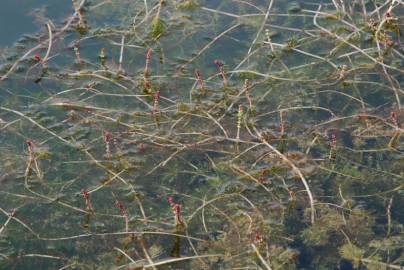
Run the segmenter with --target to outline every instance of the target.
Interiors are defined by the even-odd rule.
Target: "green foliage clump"
[[[164,32],[166,28],[164,21],[158,17],[156,17],[152,20],[151,25],[151,34],[152,38],[157,39],[159,39]]]
[[[197,9],[198,8],[198,4],[194,3],[196,2],[192,0],[183,0],[175,6],[178,7],[176,8],[183,10],[189,11],[193,11]]]

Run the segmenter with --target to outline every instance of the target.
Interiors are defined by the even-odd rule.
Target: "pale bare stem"
[[[305,109],[313,110],[317,110],[324,111],[329,113],[331,117],[336,117],[335,113],[332,111],[324,107],[312,106],[303,106],[299,107],[288,107],[280,109],[273,111],[266,112],[256,116],[260,118],[267,115],[275,114],[276,113],[280,113],[281,111],[285,112],[295,110],[307,110]]]
[[[343,0],[340,0],[341,4],[342,5],[340,5],[342,9],[342,13],[345,14],[346,14],[346,12],[345,5]]]
[[[48,33],[49,37],[48,39],[49,43],[48,44],[48,48],[46,54],[42,60],[42,64],[45,65],[49,57],[51,51],[53,38],[52,35],[52,31],[51,26],[48,22],[46,25],[48,29]]]
[[[332,0],[332,2],[337,12],[341,11],[340,10],[340,7],[336,0]]]
[[[10,109],[0,106],[0,110],[11,112],[20,116],[26,119],[38,127],[42,130],[50,134],[58,139],[67,145],[76,149],[81,147],[77,146],[79,145],[74,145],[74,144],[61,137],[52,131],[46,128],[31,118],[18,111]],[[110,174],[116,177],[122,182],[128,186],[135,192],[133,186],[120,176],[114,172],[109,169],[92,156],[86,149],[81,149],[98,167],[102,168]],[[147,219],[142,203],[136,195],[136,200],[138,204],[142,214],[144,218],[144,220],[148,220]],[[47,198],[47,199],[52,201],[54,199],[51,199],[45,196],[39,194],[31,190],[30,191],[39,196]],[[81,212],[83,211],[86,212],[84,210],[69,206],[70,207]],[[57,202],[66,206],[66,205],[68,205],[63,203],[59,201]]]
[[[14,215],[15,216],[11,216],[13,220],[20,224],[21,225],[25,228],[36,237],[39,238],[39,234],[38,234],[32,230],[29,226]],[[5,215],[10,217],[10,213],[9,213],[2,208],[0,206],[0,211]]]
[[[268,270],[272,270],[272,269],[269,264],[269,262],[268,262],[264,259],[259,251],[256,246],[252,243],[251,245],[253,249],[259,258],[262,263],[266,268]]]
[[[79,19],[79,26],[83,28],[87,27],[86,26],[84,17],[81,12],[81,9],[82,5],[78,5],[76,1],[77,0],[72,0],[72,3],[76,13]],[[84,2],[85,0],[82,1],[84,5]]]
[[[204,229],[207,234],[209,230],[208,231],[207,226],[205,220],[205,208],[203,208],[201,213],[202,223]],[[203,199],[202,203],[204,204],[206,201],[206,195]]]
[[[383,72],[389,83],[392,89],[393,89],[397,104],[399,110],[401,110],[401,103],[399,94],[399,90],[396,87],[391,77],[388,73],[385,66],[382,66]],[[385,16],[383,20],[379,23],[378,27],[375,33],[375,39],[379,54],[379,59],[382,59],[379,61],[383,61],[383,55],[380,47],[379,38],[377,38],[381,35],[380,31],[381,32],[383,26],[387,21],[387,17]],[[392,1],[392,3],[390,6],[388,11],[386,12],[391,12],[391,9],[392,11],[394,1]]]
[[[253,127],[254,130],[257,136],[262,142],[263,143],[274,152],[288,165],[292,168],[292,169],[298,176],[301,180],[304,186],[309,198],[311,211],[311,223],[314,224],[315,222],[315,214],[314,199],[311,191],[307,181],[300,169],[291,161],[283,154],[273,146],[267,142],[265,138],[262,135],[256,128],[257,127]]]
[[[214,203],[215,202],[219,200],[226,199],[232,197],[238,196],[238,194],[225,194],[227,195],[222,195],[214,198],[208,201],[203,201],[202,205],[200,206],[196,209],[194,211],[188,218],[186,222],[186,224],[190,224],[191,220],[197,215],[197,213],[207,206]]]
[[[373,16],[376,13],[378,16],[379,21],[381,18],[380,13],[380,9],[381,11],[384,7],[385,9],[385,6],[389,5],[390,1],[384,1],[384,3],[379,6],[376,6],[375,4],[375,8],[369,15],[369,17]]]
[[[94,237],[98,237],[103,238],[107,236],[123,236],[128,235],[126,236],[135,235],[154,235],[175,236],[200,242],[206,242],[206,240],[200,238],[174,233],[159,231],[130,231],[128,232],[118,232],[96,233],[89,233],[69,236],[61,237],[39,237],[38,235],[38,239],[46,241],[53,241],[70,240],[84,238]]]
[[[16,209],[12,210],[12,212],[8,214],[8,217],[6,221],[0,229],[0,236],[4,230],[11,220],[15,215],[16,210],[14,210]]]
[[[97,187],[94,187],[96,188],[90,190],[89,192],[88,190],[88,194],[89,194],[93,193],[103,188],[108,185],[112,182],[121,174],[126,171],[125,169],[121,171],[115,176],[111,177],[109,180],[104,182]]]
[[[8,78],[9,76],[21,62],[28,58],[31,54],[37,50],[41,49],[43,45],[47,43],[49,44],[49,40],[47,39],[30,49],[22,56],[16,60],[10,68],[4,75],[0,77],[0,81],[2,81]],[[56,38],[60,36],[72,25],[74,20],[78,13],[74,13],[69,19],[66,23],[57,33],[53,35],[53,38]],[[84,4],[86,0],[82,0],[79,5],[80,9]]]
[[[155,270],[157,270],[157,268],[156,268],[154,263],[151,257],[152,256],[150,256],[144,241],[143,235],[139,235],[141,236],[138,236],[138,239],[140,243],[144,254],[146,258],[149,263],[150,267],[151,267]]]
[[[388,73],[385,66],[382,66],[383,72],[389,83],[394,92],[394,95],[396,99],[398,110],[401,110],[402,106],[401,105],[401,101],[399,93],[399,88],[398,90],[394,83],[391,77]]]
[[[122,35],[121,40],[121,46],[120,50],[119,65],[118,72],[122,72],[123,56],[124,51],[125,39],[125,35]]]
[[[157,165],[151,170],[145,176],[150,175],[155,172],[158,168],[166,166],[167,163],[178,154],[183,151],[186,147],[185,146],[180,148],[174,152],[167,158],[163,161],[161,162]]]
[[[381,262],[364,258],[360,260],[366,265],[366,264],[373,265],[377,265],[383,268],[378,268],[381,269],[394,269],[403,270],[403,267],[399,265],[395,265]]]
[[[236,140],[239,141],[240,139],[240,135],[241,125],[243,114],[243,106],[240,104],[239,106],[237,118],[237,131]]]
[[[131,261],[131,263],[136,263],[136,261],[134,260],[125,252],[123,250],[116,247],[114,247],[114,251],[115,250],[119,252],[125,256],[125,257]]]
[[[157,262],[152,264],[142,266],[145,268],[149,268],[157,266],[169,264],[177,262],[185,261],[189,260],[205,258],[214,257],[224,257],[224,254],[208,254],[206,255],[192,256],[177,258],[169,259]]]
[[[148,5],[147,0],[144,0],[145,14],[145,20],[146,20],[149,14]]]
[[[310,154],[309,153],[311,149],[314,145],[318,139],[318,136],[315,136],[315,137],[310,143],[305,152],[306,154]]]
[[[256,36],[252,42],[247,52],[247,54],[248,56],[251,52],[253,47],[258,40],[265,26],[266,22],[268,19],[270,12],[271,9],[274,2],[274,0],[270,0],[268,7],[263,20],[259,29],[257,32]]]
[[[160,16],[161,11],[163,4],[165,0],[159,0],[158,8],[157,11],[156,18],[159,18]]]
[[[43,173],[40,168],[38,162],[36,158],[34,158],[35,172],[36,170],[37,177],[41,180],[43,180]]]
[[[231,167],[231,169],[237,173],[242,175],[244,177],[254,181],[258,185],[260,186],[270,194],[271,194],[271,190],[266,187],[265,185],[260,182],[260,180],[253,176],[236,165],[234,164],[232,164]]]
[[[367,16],[367,12],[366,7],[365,0],[361,0],[362,10],[365,20]]]
[[[92,154],[86,149],[85,149],[81,151],[83,151],[98,167],[102,168],[110,174],[117,178],[126,185],[131,188],[132,192],[136,193],[136,191],[133,187],[133,185],[128,182],[123,178],[114,172],[109,169],[104,165],[94,158]],[[143,205],[138,197],[139,196],[135,196],[136,201],[140,209],[142,214],[145,221],[147,220],[147,217],[145,213]]]
[[[204,111],[203,111],[204,114],[208,116],[208,118],[214,122],[222,131],[225,137],[225,138],[229,138],[229,137],[224,127],[211,115],[208,112]]]
[[[32,166],[33,162],[34,159],[32,150],[30,149],[29,148],[29,153],[26,169],[24,175],[26,180],[28,178],[32,170]]]
[[[241,18],[241,16],[236,14],[231,13],[218,10],[208,8],[204,7],[201,7],[201,9],[207,11],[218,14],[225,15],[230,17],[237,18],[237,19]]]
[[[242,24],[238,23],[227,29],[218,35],[211,41],[207,44],[200,50],[190,59],[179,68],[182,70],[186,68],[186,66],[187,66],[199,57],[216,42],[222,37],[228,33],[232,31],[241,25]]]
[[[65,258],[51,255],[43,254],[24,254],[20,256],[25,257],[36,257],[49,259],[64,260],[65,260]]]
[[[291,50],[314,58],[319,59],[331,65],[331,66],[336,69],[339,67],[335,64],[330,60],[320,56],[307,52],[304,51],[296,48],[291,48]],[[285,46],[284,44],[280,44],[274,43],[264,42],[264,44],[271,44],[272,47],[274,45],[277,46],[284,48]]]
[[[204,265],[205,269],[208,269],[209,267],[209,265],[205,262],[206,261],[202,259],[204,258],[200,256],[197,250],[197,249],[194,244],[191,240],[191,239],[187,238],[189,239],[187,239],[190,246],[196,257],[196,259]],[[189,236],[189,232],[186,226],[186,235]],[[204,211],[204,209],[201,210]]]
[[[397,71],[404,74],[404,70],[388,65],[378,60],[371,56],[362,49],[355,45],[349,42],[344,38],[338,35],[319,25],[317,21],[318,16],[323,5],[319,5],[319,7],[314,17],[313,16],[313,21],[314,25],[329,35],[346,44],[353,48],[368,58],[373,62],[387,68]]]
[[[265,14],[265,10],[264,10],[261,8],[257,6],[252,3],[246,2],[248,1],[237,0],[233,0],[231,1],[236,2],[250,6],[256,9],[264,15]]]
[[[387,213],[387,237],[390,237],[391,231],[391,220],[392,222],[391,215],[391,209],[393,202],[393,197],[390,198],[386,211]]]

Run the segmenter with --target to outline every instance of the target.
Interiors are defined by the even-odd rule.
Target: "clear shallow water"
[[[61,18],[63,18],[73,11],[70,0],[59,0],[55,1],[51,0],[1,0],[0,19],[0,47],[10,46],[24,34],[32,34],[38,31],[40,27],[45,27],[41,22],[35,19],[36,15],[43,14],[48,18],[56,22],[60,22]]]
[[[378,36],[379,48],[374,40],[375,30],[365,16],[360,3],[336,8],[331,2],[325,3],[317,15],[318,3],[274,0],[264,24],[269,2],[265,1],[199,1],[199,6],[191,6],[189,1],[167,2],[159,8],[158,2],[117,0],[113,1],[88,1],[82,11],[85,21],[73,20],[71,27],[64,29],[65,19],[73,13],[70,0],[64,13],[62,6],[49,4],[63,13],[52,28],[55,38],[49,48],[47,30],[42,29],[36,38],[23,40],[3,53],[1,70],[0,93],[0,269],[140,269],[144,266],[161,269],[356,269],[378,269],[390,264],[395,269],[401,265],[404,162],[402,131],[402,49],[398,45],[397,26],[393,22],[382,28],[388,39]],[[399,6],[392,6],[392,14],[398,18],[403,17]],[[376,1],[364,7],[369,13],[380,3]],[[380,23],[377,12],[371,18]],[[380,11],[380,17],[387,10],[387,6]]]

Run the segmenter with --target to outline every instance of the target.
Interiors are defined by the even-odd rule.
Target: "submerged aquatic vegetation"
[[[1,54],[0,107],[0,269],[350,269],[400,269],[402,262],[404,152],[403,141],[403,81],[400,14],[402,9],[397,1],[389,1],[377,7],[377,1],[223,1],[109,1],[73,1],[74,13],[62,24],[48,22],[46,30]]]

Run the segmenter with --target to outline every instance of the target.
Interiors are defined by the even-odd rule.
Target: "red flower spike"
[[[335,134],[333,134],[335,133],[331,134],[331,147],[334,151],[337,147],[337,139]]]
[[[107,131],[104,131],[103,137],[105,144],[106,151],[105,149],[105,151],[107,156],[110,157],[112,156],[111,147],[111,143],[113,139],[113,137],[111,133]]]
[[[117,202],[116,200],[115,205],[121,212],[122,216],[127,216],[126,210],[122,202],[118,201]]]
[[[396,112],[391,112],[390,115],[391,120],[395,127],[397,128],[398,126],[397,116]]]
[[[199,69],[195,69],[194,73],[195,75],[195,77],[200,87],[200,89],[204,89],[204,83],[201,76]]]
[[[38,62],[41,62],[42,60],[41,56],[39,54],[35,54],[34,56],[34,60]]]
[[[281,135],[284,135],[285,131],[285,127],[283,122],[281,122],[280,125],[280,131]]]
[[[160,98],[160,91],[158,91],[154,94],[153,99],[153,109],[152,114],[154,114],[158,112],[158,105]]]
[[[217,66],[222,77],[224,86],[226,87],[227,85],[227,80],[224,70],[224,66],[223,68],[224,64],[219,60],[214,60],[214,64]]]
[[[168,197],[168,201],[171,207],[172,206],[174,205],[173,198],[174,197],[170,196]]]
[[[87,190],[83,189],[81,189],[81,192],[86,202],[87,210],[94,211],[94,209],[90,199],[90,195]]]
[[[168,197],[168,201],[172,209],[174,214],[175,224],[178,225],[183,225],[183,222],[181,218],[181,205],[179,204],[174,203],[173,198],[174,197],[170,197],[172,196]]]
[[[255,234],[254,238],[254,242],[259,243],[261,243],[263,240],[262,236],[259,231],[256,231]]]
[[[112,139],[113,138],[111,133],[107,131],[104,131],[104,141],[107,143],[111,141]]]
[[[150,48],[149,48],[146,54],[146,61],[150,62],[152,55],[153,50]]]
[[[147,77],[148,77],[149,73],[149,67],[151,60],[153,50],[150,48],[149,48],[146,54],[146,59],[145,64],[143,78],[144,76],[144,86],[147,90],[151,89],[151,84]]]
[[[122,216],[124,217],[125,221],[125,228],[126,232],[129,231],[129,220],[128,215],[124,206],[121,202],[117,200],[115,203],[115,205],[120,211]]]
[[[223,63],[219,60],[215,59],[217,60],[214,60],[214,64],[219,68],[223,66]]]
[[[26,139],[26,143],[29,149],[32,150],[33,148],[33,144],[32,140],[28,139],[27,141]]]
[[[144,76],[147,77],[148,73],[148,69],[150,64],[153,50],[150,48],[149,48],[146,54],[146,59],[144,71]]]
[[[243,87],[243,90],[247,99],[248,100],[250,109],[252,109],[252,100],[250,96],[249,89],[250,88],[249,84],[249,80],[247,79],[245,79]]]

